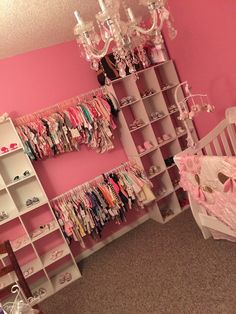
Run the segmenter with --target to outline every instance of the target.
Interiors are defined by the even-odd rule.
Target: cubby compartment
[[[140,98],[139,90],[138,89],[136,84],[136,80],[134,75],[129,75],[131,76],[128,76],[123,79],[119,79],[115,81],[113,81],[113,88],[116,94],[118,101],[121,103],[122,98],[129,96],[131,96],[135,99],[133,100],[139,100]]]
[[[31,177],[26,180],[17,182],[17,183],[12,186],[9,187],[9,190],[12,197],[17,207],[21,213],[29,211],[34,209],[48,202],[45,195],[36,177]]]
[[[172,123],[171,118],[168,116],[155,123],[153,123],[152,126],[156,137],[159,143],[159,146],[161,146],[167,142],[171,141],[172,140],[176,137],[175,130]],[[165,136],[167,136],[170,138],[165,138]]]
[[[23,227],[20,220],[17,218],[13,220],[0,226],[0,241],[3,242],[8,240],[11,242],[12,248],[15,252],[16,251],[21,249],[30,243],[30,240]]]
[[[158,201],[158,205],[164,222],[167,222],[175,216],[179,214],[181,211],[179,203],[175,193],[172,193],[163,198]]]
[[[19,147],[21,147],[21,143],[19,139],[18,135],[10,119],[7,119],[7,120],[0,123],[0,134],[3,135],[4,133],[4,136],[0,136],[0,147],[2,148],[4,147],[10,151],[8,152],[12,152],[11,147],[12,147],[11,144],[18,144],[16,145]],[[15,145],[14,146],[15,149]]]
[[[72,256],[67,256],[51,265],[46,268],[46,271],[51,280],[55,292],[56,292],[60,290],[69,284],[81,277],[78,269],[77,265],[75,265],[71,257]]]
[[[176,191],[176,194],[179,201],[179,203],[181,210],[185,210],[185,209],[189,208],[190,204],[189,206],[189,201],[187,192],[186,192],[181,188]]]
[[[17,260],[21,268],[23,274],[25,278],[29,277],[40,271],[42,268],[42,264],[38,258],[32,246],[30,245],[28,245],[15,253],[16,255]],[[8,266],[10,263],[8,257],[6,257],[5,256],[4,261]]]
[[[1,225],[7,222],[12,219],[16,218],[18,216],[18,212],[16,207],[11,197],[6,189],[0,191],[0,207],[1,205],[0,214],[0,225]]]
[[[173,192],[173,189],[170,178],[168,174],[168,172],[164,171],[157,176],[152,179],[153,186],[153,190],[157,200],[159,200],[167,195],[168,195]]]
[[[0,172],[4,181],[6,185],[10,185],[26,179],[34,174],[34,171],[32,171],[32,166],[29,161],[25,154],[23,154],[21,150],[17,150],[10,153],[12,154],[2,155],[0,159]],[[1,180],[0,183],[1,185]]]
[[[126,122],[130,130],[132,130],[132,127],[134,124],[135,119],[138,122],[142,122],[145,124],[149,123],[149,119],[147,115],[146,111],[142,103],[142,101],[140,101],[128,106],[126,106],[122,111]],[[135,126],[134,127],[135,129]]]
[[[146,94],[147,91],[152,91],[153,94],[159,93],[161,90],[158,80],[155,74],[155,72],[153,68],[149,68],[139,72],[138,77],[139,75],[139,78],[136,83],[137,83],[138,89],[142,98],[147,98],[151,96],[151,95]]]
[[[170,87],[179,84],[179,79],[174,65],[172,61],[170,60],[154,67],[156,74],[157,77],[162,90],[168,86]]]
[[[55,230],[55,231],[47,236],[47,240],[46,242],[44,237],[34,242],[34,244],[38,254],[40,257],[44,267],[46,267],[52,264],[58,260],[69,254],[69,250],[68,246],[65,242],[60,231],[59,230]]]
[[[150,97],[143,99],[143,102],[148,116],[150,121],[153,121],[158,120],[158,115],[156,114],[161,114],[162,116],[162,117],[167,115],[168,113],[168,112],[163,96],[161,92]]]
[[[132,137],[138,152],[138,153],[142,155],[144,153],[151,150],[157,146],[156,138],[155,138],[154,134],[150,125],[148,125],[138,130],[137,131],[132,133]],[[142,150],[139,149],[143,148],[142,149]]]
[[[162,155],[164,159],[164,161],[170,158],[171,157],[173,157],[181,151],[181,148],[178,139],[175,139],[175,140],[165,145],[160,148],[162,153]],[[168,164],[167,167],[169,166]]]
[[[21,216],[21,218],[29,234],[32,241],[36,241],[36,240],[46,236],[51,233],[58,229],[59,227],[47,203],[44,205],[36,209],[32,212],[32,211]]]
[[[150,180],[151,179],[153,178],[165,170],[165,166],[161,153],[159,149],[157,149],[142,157],[142,164]]]
[[[50,282],[46,276],[45,272],[43,270],[39,272],[28,278],[27,277],[27,281],[32,292],[33,296],[39,299],[39,301],[42,301],[53,294],[53,290],[52,286]]]

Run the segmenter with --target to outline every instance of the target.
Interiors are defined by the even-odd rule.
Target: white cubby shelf
[[[174,63],[171,59],[142,70],[138,72],[138,80],[136,74],[127,75],[127,77],[114,80],[109,88],[112,93],[116,96],[119,102],[125,97],[131,96],[135,97],[135,101],[129,104],[120,107],[119,121],[120,127],[120,137],[124,148],[129,159],[134,160],[145,170],[154,187],[154,192],[156,195],[156,200],[148,205],[149,209],[150,217],[161,223],[166,223],[184,211],[181,207],[178,190],[182,190],[185,193],[176,183],[179,174],[171,169],[177,169],[174,163],[169,166],[165,166],[165,160],[174,156],[187,147],[186,137],[188,132],[176,133],[176,127],[184,127],[183,123],[178,120],[178,109],[170,109],[175,103],[174,93],[176,88],[180,83],[179,77]],[[150,141],[152,147],[140,153],[138,146],[143,146],[145,141]],[[130,129],[130,126],[135,120],[141,120],[144,124],[134,129]],[[197,135],[192,121],[188,121],[189,126],[192,130],[193,137],[197,140]],[[157,173],[149,173],[150,167],[154,166],[159,167]],[[168,134],[170,138],[161,142],[158,138],[162,138],[164,134]],[[151,90],[152,94],[143,96],[146,89]],[[164,193],[160,195],[155,192],[164,188]],[[180,90],[180,98],[185,98],[183,90]],[[155,112],[159,113],[158,117],[152,116]]]
[[[6,152],[0,154],[0,218],[5,212],[5,219],[0,219],[0,233],[1,241],[10,240],[23,274],[28,282],[33,293],[40,294],[40,301],[51,295],[67,285],[72,281],[81,277],[81,273],[69,248],[43,188],[29,158],[25,153],[18,135],[11,119],[9,118],[0,123],[0,135],[4,134],[0,139],[0,147],[6,147]],[[64,258],[65,256],[69,259],[70,267],[66,270],[71,273],[72,278],[71,281],[67,281],[61,286],[55,285],[55,278],[59,277],[62,271],[56,262]],[[0,287],[9,285],[17,280],[13,273],[4,277],[1,281]],[[8,265],[9,261],[7,255],[0,255],[0,267]],[[52,248],[42,254],[45,244],[49,242],[53,245],[53,241],[55,241],[54,249]],[[54,277],[49,276],[46,269],[48,266],[52,267],[54,273]],[[52,259],[52,255],[55,250],[63,252],[57,257]],[[26,205],[28,199],[34,200],[31,205]],[[15,149],[10,149],[10,144],[14,144]],[[38,202],[35,198],[34,197],[38,198]]]

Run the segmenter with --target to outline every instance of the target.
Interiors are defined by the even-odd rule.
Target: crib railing
[[[178,158],[183,154],[192,154],[212,156],[236,156],[236,107],[231,107],[226,110],[225,115],[225,119],[219,123],[216,127],[203,138],[198,142],[195,148],[189,148],[182,152],[176,155],[174,159],[178,166]],[[211,237],[215,231],[222,233],[226,236],[230,237],[235,236],[231,229],[214,217],[208,215],[205,209],[196,202],[194,198],[189,195],[189,199],[192,212],[195,219],[205,239]]]
[[[226,115],[224,120],[220,122],[217,126],[202,139],[197,143],[195,148],[189,148],[177,155],[178,156],[184,153],[203,155],[216,156],[236,156],[236,107],[231,107],[226,110]]]

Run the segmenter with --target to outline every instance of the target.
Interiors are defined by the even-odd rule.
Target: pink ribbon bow
[[[233,192],[235,183],[233,179],[232,178],[228,178],[226,182],[224,184],[224,192],[231,192],[231,193]]]

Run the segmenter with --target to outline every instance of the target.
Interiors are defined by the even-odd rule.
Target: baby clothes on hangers
[[[103,181],[92,185],[85,184],[77,188],[76,192],[70,193],[66,197],[62,197],[52,202],[52,207],[55,212],[64,233],[68,239],[77,241],[83,246],[84,244],[83,239],[86,235],[90,235],[95,239],[102,236],[103,227],[110,221],[114,221],[117,225],[126,221],[126,213],[128,210],[142,208],[149,202],[153,200],[150,182],[143,171],[136,165],[126,170],[119,170],[111,172],[106,178],[104,175]],[[140,196],[142,193],[142,199]]]
[[[36,160],[48,158],[67,152],[80,150],[80,145],[85,144],[90,148],[95,150],[99,153],[103,153],[114,148],[113,141],[113,131],[116,127],[111,114],[111,107],[109,104],[107,99],[101,95],[93,98],[88,101],[79,103],[68,108],[51,114],[42,118],[37,118],[32,122],[20,124],[16,128],[21,139],[26,152],[31,160]]]

